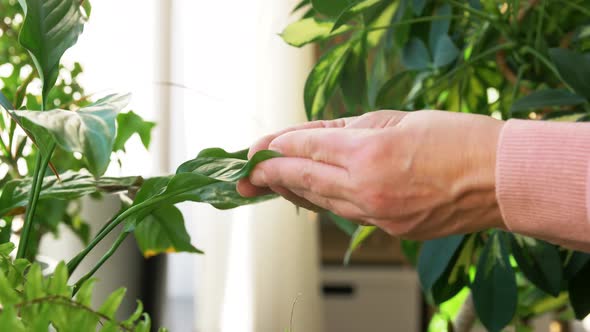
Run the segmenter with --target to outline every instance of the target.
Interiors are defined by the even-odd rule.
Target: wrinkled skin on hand
[[[425,240],[453,234],[473,232],[495,227],[504,228],[495,193],[495,168],[497,143],[503,122],[485,116],[435,111],[400,112],[396,111],[377,111],[357,117],[306,123],[262,138],[251,147],[250,155],[264,148],[281,152],[285,157],[272,159],[259,164],[249,178],[238,182],[238,190],[242,195],[250,197],[274,191],[295,204],[311,210],[329,210],[343,217],[365,224],[375,225],[392,235],[413,239]]]

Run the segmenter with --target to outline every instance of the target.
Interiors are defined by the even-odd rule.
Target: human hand
[[[504,227],[495,194],[495,166],[497,142],[503,122],[485,116],[435,111],[402,112],[394,111],[377,111],[353,118],[312,122],[264,137],[251,147],[250,154],[265,148],[281,152],[285,157],[272,159],[259,164],[249,178],[238,182],[238,191],[245,196],[261,195],[271,190],[300,206],[314,210],[320,208],[329,210],[345,218],[378,226],[393,235],[422,240],[454,234],[472,232],[494,227]]]

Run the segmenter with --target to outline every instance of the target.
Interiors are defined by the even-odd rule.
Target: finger
[[[274,186],[270,188],[278,194],[295,205],[296,206],[301,207],[314,212],[320,212],[324,209],[316,205],[295,194],[287,189],[282,187],[276,187]]]
[[[355,151],[362,149],[364,143],[362,137],[370,135],[370,130],[366,129],[351,129],[331,128],[323,129],[308,129],[291,132],[286,133],[274,139],[269,145],[269,149],[277,151],[288,157],[297,157],[310,159],[333,165],[342,166],[346,166],[350,164],[350,155]]]
[[[350,128],[380,128],[391,127],[397,125],[408,112],[389,110],[383,110],[379,111],[366,113],[358,117],[352,122],[345,127]]]
[[[266,195],[272,193],[272,190],[267,187],[259,187],[252,184],[248,178],[245,178],[238,181],[236,188],[240,195],[247,198]]]
[[[253,185],[261,187],[270,186],[280,186],[292,191],[297,190],[309,191],[323,196],[347,199],[347,193],[351,191],[349,187],[350,183],[348,176],[348,172],[344,169],[336,166],[314,161],[310,159],[281,157],[268,160],[261,163],[255,168],[250,177],[250,180]]]
[[[307,191],[297,190],[293,190],[293,193],[309,202],[314,205],[334,213],[347,219],[356,220],[362,220],[366,218],[366,217],[363,211],[352,203],[348,201],[340,199],[327,197],[311,192]]]
[[[324,120],[309,122],[301,124],[284,129],[280,131],[263,137],[257,141],[251,146],[248,154],[248,158],[251,158],[257,151],[268,149],[270,142],[274,140],[277,137],[288,132],[289,132],[307,129],[322,128],[342,128],[346,126],[358,117],[351,117],[349,118],[345,118],[326,121]]]

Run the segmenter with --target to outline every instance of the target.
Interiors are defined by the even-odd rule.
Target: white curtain
[[[297,1],[258,0],[252,1],[213,1],[177,0],[172,2],[171,89],[172,118],[170,122],[171,144],[171,163],[175,165],[196,155],[200,149],[213,146],[234,150],[245,148],[261,136],[289,125],[304,121],[302,89],[313,60],[312,49],[297,50],[283,43],[278,34],[292,18],[289,13]],[[223,212],[204,206],[192,204],[183,206],[188,226],[195,245],[207,253],[203,256],[178,255],[170,257],[168,281],[170,297],[185,295],[188,288],[194,289],[194,328],[201,332],[224,331],[283,331],[290,326],[292,305],[297,298],[293,316],[293,330],[306,332],[321,331],[321,319],[317,225],[313,216],[303,211],[297,212],[294,206],[282,199],[266,203]]]

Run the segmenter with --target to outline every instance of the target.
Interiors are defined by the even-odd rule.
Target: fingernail
[[[266,175],[264,171],[262,170],[257,169],[252,172],[252,173],[250,177],[250,180],[253,185],[261,187],[262,186],[266,186]]]

